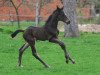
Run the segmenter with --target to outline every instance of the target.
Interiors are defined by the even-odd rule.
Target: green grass
[[[17,23],[18,22],[14,22],[12,26],[11,23],[12,22],[0,22],[0,32],[9,33],[11,33],[17,29],[19,29]],[[35,22],[28,21],[30,22],[25,21],[21,21],[20,24],[20,29],[25,29],[30,26],[35,26]],[[45,22],[40,22],[38,26],[43,26]]]
[[[81,36],[78,38],[65,38],[63,37],[63,33],[60,33],[60,35],[59,39],[64,42],[67,47],[68,51],[75,60],[76,62],[77,63],[73,65],[71,62],[68,64],[65,63],[65,60],[64,55],[62,50],[58,45],[51,43],[50,43],[47,41],[43,42],[41,41],[37,41],[36,44],[36,48],[38,53],[44,61],[50,65],[51,67],[47,69],[43,67],[43,65],[37,60],[32,56],[31,49],[29,48],[24,52],[22,63],[24,67],[22,68],[18,67],[17,64],[18,53],[18,49],[24,42],[23,38],[22,37],[22,33],[18,34],[13,40],[10,36],[10,33],[6,33],[6,30],[11,30],[10,27],[0,27],[4,29],[4,32],[0,32],[0,75],[100,75],[100,34],[85,33],[81,33]],[[16,29],[12,29],[13,31]]]

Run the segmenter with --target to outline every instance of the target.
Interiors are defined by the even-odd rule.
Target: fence
[[[32,4],[32,3],[27,4],[29,3],[25,4],[24,5],[20,7],[19,11],[19,15],[18,15],[20,18],[21,23],[23,24],[23,22],[27,23],[28,25],[31,24],[35,24],[36,9],[36,3]],[[94,15],[96,16],[91,15],[91,8],[80,8],[82,9],[77,9],[78,22],[80,25],[87,24],[100,24],[100,14],[98,13]],[[1,21],[0,25],[16,25],[16,20],[17,22],[15,11],[13,7],[11,5],[8,9],[8,5],[6,9],[6,7],[0,7],[0,13],[1,11],[0,16],[0,23]],[[42,7],[41,11],[43,11],[39,14],[41,15],[37,17],[39,17],[41,21],[43,21],[47,20],[48,17],[53,11],[56,7],[56,5],[60,4],[60,2],[51,2],[53,3],[46,4],[46,5]],[[7,13],[2,13],[5,11]],[[98,10],[100,10],[99,7]]]
[[[100,20],[100,14],[97,14],[95,16],[93,16],[90,14],[91,13],[86,11],[86,12],[83,12],[88,14],[84,14],[82,15],[83,14],[78,12],[78,15],[77,16],[78,16],[78,21],[79,21],[79,23],[82,23],[83,24],[83,23],[89,23],[90,25],[91,23],[99,23],[99,20]],[[0,14],[0,21],[3,21],[4,22],[4,21],[10,21],[11,22],[11,21],[17,21],[17,19],[16,19],[16,14],[13,14],[13,13],[4,14],[2,13],[2,14]],[[36,14],[34,10],[33,13],[30,12],[27,12],[30,13],[31,15],[18,15],[20,17],[20,21],[35,21],[35,15]],[[51,8],[47,8],[50,9],[49,11],[47,9],[44,8],[44,9],[42,9],[43,11],[42,13],[47,12],[45,14],[42,14],[42,16],[40,17],[42,21],[42,20],[45,21],[52,12],[53,10]],[[23,12],[25,12],[26,10],[23,10]],[[35,10],[35,9],[34,9]],[[22,12],[21,12],[22,13]],[[23,13],[24,14],[24,13]],[[81,14],[81,15],[80,14]],[[45,15],[45,16],[44,16]]]

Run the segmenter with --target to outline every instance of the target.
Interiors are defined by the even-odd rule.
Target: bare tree
[[[70,19],[71,23],[69,25],[65,25],[65,35],[63,36],[68,37],[78,37],[79,35],[79,33],[77,21],[76,7],[76,0],[61,0],[64,6],[64,11],[69,19]]]
[[[21,5],[22,5],[23,1],[23,0],[20,1],[18,5],[17,5],[12,1],[14,0],[10,0],[10,1],[15,9],[16,13],[16,17],[18,22],[18,28],[20,28],[20,23],[19,14],[18,10]]]
[[[54,0],[37,0],[36,9],[36,13],[37,11],[36,16],[36,24],[38,25],[40,21],[40,16],[41,10],[43,6],[48,4],[49,3],[53,1]]]

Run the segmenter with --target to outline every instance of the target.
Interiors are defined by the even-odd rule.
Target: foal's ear
[[[64,5],[61,9],[62,11],[64,9]]]
[[[57,8],[57,10],[60,10],[58,11],[63,10],[64,6],[61,8],[60,9],[58,5]]]
[[[57,5],[57,10],[61,10],[60,9]]]

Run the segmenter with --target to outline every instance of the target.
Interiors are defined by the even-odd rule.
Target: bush
[[[100,24],[100,17],[98,17],[97,20],[97,24]]]

